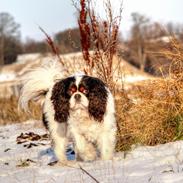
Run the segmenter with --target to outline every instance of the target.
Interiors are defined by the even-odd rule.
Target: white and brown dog
[[[80,157],[84,161],[90,161],[95,160],[97,155],[95,147],[98,148],[100,155],[103,160],[107,160],[112,159],[116,140],[116,132],[115,109],[113,96],[107,87],[100,79],[84,75],[77,75],[69,77],[65,77],[65,73],[57,63],[52,62],[52,64],[38,68],[28,73],[24,78],[24,85],[23,85],[19,103],[22,108],[26,110],[28,109],[28,104],[30,100],[39,98],[39,96],[44,95],[43,110],[43,121],[48,130],[50,131],[51,137],[54,143],[54,150],[56,155],[60,162],[67,161],[65,153],[68,140],[71,136],[75,145],[75,150],[77,157]]]

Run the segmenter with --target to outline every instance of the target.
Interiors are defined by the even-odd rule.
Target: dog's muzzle
[[[81,99],[81,95],[79,94],[75,94],[74,99],[75,97],[76,102],[80,102]]]

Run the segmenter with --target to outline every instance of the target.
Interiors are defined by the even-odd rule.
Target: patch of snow
[[[60,56],[66,59],[69,59],[73,57],[81,57],[82,56],[82,52],[72,52],[74,53],[61,54]],[[90,54],[92,54],[92,51],[90,51]]]
[[[128,83],[132,83],[145,80],[150,79],[146,76],[140,75],[125,75],[124,78],[124,82]]]
[[[41,54],[39,53],[31,53],[29,54],[24,54],[18,55],[17,59],[16,64],[23,64],[27,62],[28,61],[32,60],[36,60],[41,57]]]
[[[0,82],[7,81],[11,81],[15,79],[16,77],[15,73],[0,73]]]
[[[90,183],[96,182],[92,178],[80,169],[79,165],[101,183],[111,183],[115,182],[132,183],[183,183],[183,141],[179,141],[156,146],[152,147],[146,146],[135,147],[131,152],[123,153],[116,153],[113,160],[107,161],[102,161],[98,159],[97,161],[84,163],[82,162],[73,163],[73,166],[69,167],[63,166],[56,164],[52,166],[47,165],[56,159],[49,140],[37,141],[33,142],[38,145],[28,149],[25,145],[27,143],[17,144],[16,139],[21,133],[32,132],[42,135],[47,131],[37,125],[41,121],[34,122],[30,122],[5,126],[0,126],[0,182],[5,183],[12,183],[19,182],[24,183],[31,182],[42,183],[46,182],[53,183],[60,183],[64,182],[71,183],[79,183],[83,182]],[[31,160],[27,166],[18,166],[27,159]]]

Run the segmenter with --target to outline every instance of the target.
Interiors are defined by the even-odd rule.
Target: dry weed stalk
[[[64,68],[65,64],[60,56],[60,53],[58,47],[57,47],[52,39],[46,32],[43,28],[39,26],[39,28],[43,33],[46,37],[46,40],[52,51],[55,56],[57,56],[58,60]]]
[[[117,49],[118,36],[120,23],[121,22],[122,4],[119,9],[119,16],[114,17],[110,0],[105,1],[106,20],[103,20],[96,15],[94,4],[93,0],[80,0],[80,9],[75,5],[75,6],[79,12],[79,17],[78,22],[80,31],[81,39],[81,44],[83,56],[87,66],[85,69],[85,73],[92,75],[96,75],[102,79],[105,83],[111,86],[113,82],[113,58],[116,53]]]

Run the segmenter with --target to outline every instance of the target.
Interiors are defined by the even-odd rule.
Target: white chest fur
[[[76,111],[71,113],[70,117],[68,121],[69,126],[68,126],[72,136],[72,133],[76,133],[82,135],[87,141],[92,142],[94,143],[97,139],[103,128],[103,126],[102,122],[98,122],[91,118],[88,113],[84,110],[78,110]]]

